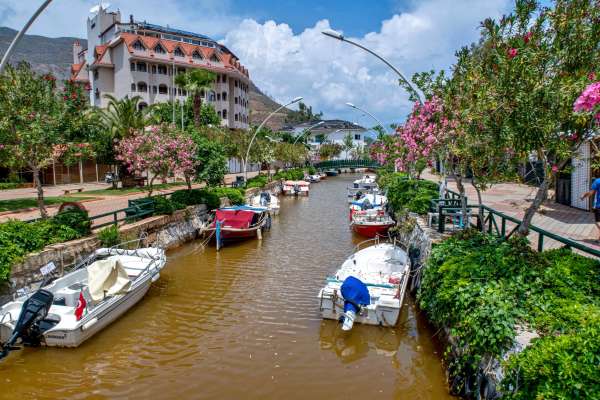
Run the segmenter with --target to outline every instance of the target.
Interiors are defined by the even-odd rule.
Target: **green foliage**
[[[164,196],[156,196],[152,198],[154,202],[154,215],[171,215],[177,210],[185,208],[185,205],[171,199],[167,198]]]
[[[336,143],[324,143],[319,146],[319,154],[322,160],[327,160],[331,158],[339,156],[339,155],[343,149],[343,148],[340,144]]]
[[[89,219],[87,211],[81,209],[76,207],[72,207],[62,211],[53,217],[53,223],[60,226],[65,226],[69,227],[77,232],[79,236],[84,236],[90,233],[91,227],[91,222]]]
[[[212,140],[202,133],[194,129],[191,134],[193,140],[196,145],[195,164],[195,178],[199,181],[205,181],[208,186],[215,186],[220,184],[228,170],[226,150],[224,146],[216,140]]]
[[[379,178],[379,183],[387,192],[388,201],[394,211],[398,212],[404,209],[420,214],[426,214],[429,210],[432,199],[438,198],[439,194],[438,185],[427,180],[410,179],[406,177],[406,174],[401,173],[381,174]]]
[[[181,204],[187,206],[194,205],[205,204],[209,210],[215,209],[220,206],[220,197],[227,197],[232,204],[244,204],[244,196],[242,190],[234,188],[210,188],[186,190],[181,190],[174,192],[171,196],[171,200],[177,204]]]
[[[276,180],[302,180],[304,177],[304,170],[301,168],[293,168],[295,169],[282,170],[278,171],[274,176],[273,179]]]
[[[312,166],[310,166],[306,168],[306,172],[310,175],[314,175],[318,172],[317,171],[315,167],[311,165]]]
[[[23,184],[19,183],[4,182],[0,182],[0,190],[6,190],[19,188],[23,186]]]
[[[260,188],[264,187],[268,182],[268,178],[266,175],[260,174],[256,176],[255,177],[249,178],[246,184],[246,188],[256,188],[254,187]]]
[[[190,96],[183,103],[183,111],[182,104],[178,99],[175,103],[175,108],[171,102],[161,102],[151,105],[149,113],[152,124],[173,124],[173,107],[175,109],[175,125],[181,128],[182,116],[183,113],[183,126],[185,130],[190,131],[194,129],[194,115],[192,99]],[[218,126],[220,123],[220,119],[212,105],[206,103],[201,105],[200,116],[201,126],[214,125]]]
[[[533,251],[525,238],[514,238],[507,241],[475,231],[466,231],[446,240],[434,248],[427,263],[418,297],[419,304],[436,326],[449,328],[459,350],[450,360],[453,372],[459,375],[466,375],[485,357],[500,358],[512,347],[517,325],[533,328],[543,336],[524,351],[510,356],[504,367],[507,376],[503,382],[505,394],[516,399],[585,398],[584,393],[598,393],[598,337],[600,330],[600,302],[597,284],[600,278],[600,265],[597,261],[574,254],[566,249],[554,250],[538,253]]]
[[[322,119],[323,113],[321,112],[314,114],[311,106],[307,106],[304,102],[298,102],[298,111],[288,111],[286,118],[286,123],[294,124],[299,123],[313,121]]]
[[[244,193],[246,192],[242,189],[234,188],[216,187],[218,188],[213,188],[209,189],[210,192],[216,194],[219,198],[223,197],[227,197],[232,205],[239,205],[244,204],[245,200]]]
[[[121,239],[120,233],[117,225],[112,225],[105,228],[98,232],[97,236],[101,243],[103,247],[111,247],[116,245],[120,243]]]

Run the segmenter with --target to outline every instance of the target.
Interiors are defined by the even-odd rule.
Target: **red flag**
[[[75,314],[77,322],[78,321],[82,319],[84,311],[86,308],[86,301],[83,295],[83,292],[80,292],[79,300],[75,309]]]

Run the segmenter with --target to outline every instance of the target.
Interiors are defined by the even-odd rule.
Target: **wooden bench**
[[[84,188],[80,188],[82,187],[78,188],[66,189],[64,191],[64,195],[70,195],[71,192],[76,192],[80,193],[82,192]]]

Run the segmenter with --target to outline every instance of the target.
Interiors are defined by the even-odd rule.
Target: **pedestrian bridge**
[[[331,160],[318,162],[313,164],[314,167],[318,169],[330,169],[353,168],[378,168],[382,166],[375,161],[370,159],[357,159],[355,160]]]

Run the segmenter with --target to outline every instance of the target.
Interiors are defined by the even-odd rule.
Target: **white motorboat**
[[[38,346],[76,347],[110,324],[132,307],[146,294],[152,283],[158,279],[166,261],[165,250],[158,248],[142,248],[135,250],[126,250],[115,248],[102,248],[97,250],[72,271],[49,284],[42,283],[41,287],[31,295],[25,294],[6,304],[0,308],[0,359],[18,344]]]
[[[372,189],[376,187],[377,187],[376,179],[376,175],[372,175],[366,174],[361,178],[353,182],[353,188],[356,189]]]
[[[310,189],[310,183],[306,181],[290,181],[292,180],[283,182],[283,192],[285,195],[300,196],[308,196]]]
[[[250,205],[253,207],[266,207],[271,215],[278,215],[280,210],[280,206],[278,198],[275,195],[268,192],[261,192],[259,195],[253,196],[250,200]]]
[[[320,301],[320,311],[324,319],[343,320],[342,330],[351,330],[354,322],[365,324],[391,327],[397,324],[410,273],[410,264],[407,253],[393,243],[380,243],[376,240],[376,244],[356,252],[345,261],[333,277],[327,278],[326,284],[320,291],[318,297]]]
[[[307,176],[307,180],[312,183],[315,183],[320,182],[321,178],[321,176],[317,174],[313,175],[309,175]]]
[[[383,195],[376,193],[368,193],[364,194],[360,194],[360,196],[357,200],[356,198],[350,199],[350,210],[357,211],[369,209],[383,209],[387,203],[387,197]]]

